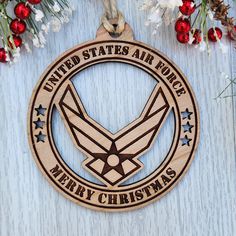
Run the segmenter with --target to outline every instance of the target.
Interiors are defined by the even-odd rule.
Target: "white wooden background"
[[[201,140],[195,159],[185,177],[168,195],[157,202],[139,210],[123,213],[106,213],[96,212],[79,206],[66,199],[51,187],[37,168],[30,152],[26,133],[28,104],[32,91],[42,72],[58,55],[75,45],[94,38],[102,11],[101,0],[73,0],[76,10],[71,22],[58,33],[49,35],[47,47],[43,49],[35,49],[31,55],[24,55],[19,63],[11,67],[0,65],[0,130],[1,134],[0,145],[0,236],[60,236],[64,235],[77,236],[139,235],[150,236],[154,235],[209,236],[236,236],[236,111],[235,107],[236,102],[233,98],[214,100],[215,96],[229,83],[219,76],[222,71],[231,76],[236,76],[236,52],[232,47],[227,54],[222,55],[219,49],[213,50],[210,57],[191,48],[187,48],[177,43],[175,39],[173,30],[162,28],[156,37],[151,37],[151,29],[144,26],[145,13],[138,10],[139,1],[129,0],[118,0],[120,8],[135,32],[135,38],[157,48],[169,56],[181,68],[188,78],[195,92],[198,101],[201,114]],[[131,67],[111,64],[97,66],[82,73],[75,83],[89,114],[111,130],[116,130],[135,118],[140,112],[154,84],[153,80],[143,73]],[[150,172],[159,162],[167,150],[173,128],[173,119],[170,117],[158,140],[151,151],[141,159],[145,164],[145,170],[133,179],[137,179]],[[59,116],[55,112],[55,132],[56,140],[65,159],[75,171],[79,171],[83,157],[72,145]],[[84,176],[93,180],[91,176],[82,171]],[[232,87],[227,93],[234,92]]]

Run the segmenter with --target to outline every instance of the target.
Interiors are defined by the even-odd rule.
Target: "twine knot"
[[[120,34],[124,31],[125,25],[125,20],[123,15],[117,8],[116,0],[103,0],[103,4],[105,9],[105,12],[101,19],[104,27],[109,33],[116,34]],[[116,24],[112,24],[110,21],[114,19],[118,20]]]

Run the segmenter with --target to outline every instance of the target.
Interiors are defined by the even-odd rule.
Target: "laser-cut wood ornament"
[[[144,44],[133,39],[133,33],[129,25],[125,23],[125,30],[120,36],[113,38],[102,25],[98,30],[96,39],[68,50],[46,69],[35,89],[30,104],[28,118],[28,135],[31,148],[37,164],[50,183],[65,196],[71,200],[83,206],[98,210],[111,211],[122,211],[138,208],[160,198],[172,189],[186,172],[194,156],[199,137],[199,117],[197,105],[192,91],[185,77],[173,62],[158,51]],[[139,68],[150,74],[158,82],[148,100],[140,117],[129,124],[115,134],[104,128],[88,115],[71,80],[74,75],[91,66],[107,62],[117,62],[129,64]],[[102,182],[98,185],[83,178],[71,170],[57,151],[52,133],[52,111],[54,107],[58,110],[63,120],[68,132],[78,151],[84,153],[85,159],[82,164],[85,169]],[[170,112],[173,112],[175,119],[175,129],[172,144],[167,155],[162,163],[156,167],[155,171],[138,182],[127,185],[123,183],[138,172],[145,168],[139,158],[151,148]]]

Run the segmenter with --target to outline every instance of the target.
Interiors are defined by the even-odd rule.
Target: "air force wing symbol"
[[[142,169],[143,165],[138,159],[141,155],[149,149],[157,136],[159,131],[170,111],[170,107],[161,87],[157,83],[142,113],[139,118],[115,134],[111,133],[91,118],[88,116],[80,98],[71,82],[68,82],[64,93],[56,106],[62,117],[69,133],[73,140],[77,148],[87,156],[87,158],[83,163],[84,168],[108,186],[114,186],[121,183]]]

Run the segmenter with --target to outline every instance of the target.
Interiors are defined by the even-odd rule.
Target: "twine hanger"
[[[101,19],[103,25],[106,30],[110,33],[116,34],[120,34],[124,31],[125,25],[125,20],[123,14],[118,10],[116,0],[103,0],[103,4],[105,9],[105,12]],[[116,24],[112,24],[110,21],[110,20],[114,20],[112,19],[117,19],[117,20]]]

